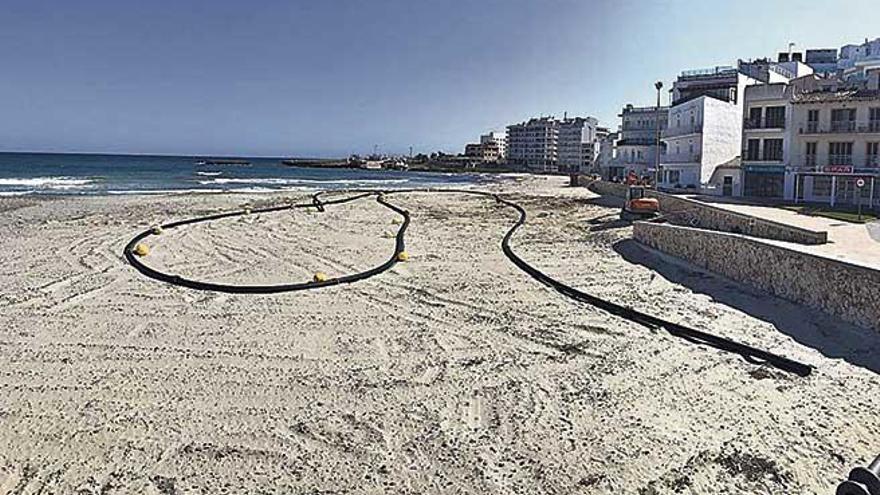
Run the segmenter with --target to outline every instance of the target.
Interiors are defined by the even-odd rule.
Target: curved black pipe
[[[404,235],[410,221],[409,212],[386,201],[385,195],[417,192],[466,194],[492,198],[497,202],[518,212],[519,218],[503,237],[501,244],[502,250],[506,257],[519,268],[543,284],[570,298],[590,305],[651,329],[662,329],[673,335],[694,343],[702,344],[739,355],[752,364],[766,363],[779,369],[805,377],[812,373],[811,366],[722,337],[664,320],[586,293],[556,280],[528,263],[516,254],[510,246],[510,240],[519,228],[526,223],[527,215],[525,209],[518,204],[502,198],[497,194],[480,191],[457,189],[402,189],[393,191],[349,190],[341,192],[358,194],[352,196],[324,201],[320,199],[323,191],[313,194],[311,203],[259,209],[254,213],[265,213],[294,208],[315,208],[324,212],[324,206],[349,202],[375,195],[377,202],[401,215],[404,219],[397,233],[394,255],[383,264],[366,271],[319,282],[313,282],[262,286],[219,284],[198,281],[160,272],[144,265],[133,252],[138,242],[151,235],[152,231],[143,232],[130,241],[124,251],[126,259],[138,270],[145,275],[158,280],[195,289],[235,293],[265,294],[318,288],[363,280],[388,270],[398,262],[398,256],[405,248]],[[180,221],[162,225],[163,229],[246,214],[245,212],[230,212]]]

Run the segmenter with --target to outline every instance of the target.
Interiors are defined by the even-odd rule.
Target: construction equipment
[[[629,185],[627,191],[626,200],[621,213],[621,219],[626,220],[639,220],[656,217],[659,213],[660,208],[659,201],[655,198],[646,197],[646,187],[638,185]]]

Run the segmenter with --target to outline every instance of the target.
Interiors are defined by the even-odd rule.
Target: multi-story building
[[[554,172],[558,171],[557,161],[558,157],[558,151],[559,121],[551,117],[533,118],[525,122],[507,126],[507,158],[508,164],[521,169],[538,172]]]
[[[496,163],[504,161],[506,153],[506,139],[500,134],[495,132],[491,132],[480,136],[480,143],[470,143],[465,146],[465,156],[472,158],[484,163]]]
[[[877,199],[880,194],[880,69],[866,70],[861,78],[847,81],[830,79],[816,81],[815,88],[792,94],[790,115],[791,157],[785,185],[786,198],[796,201],[828,203],[833,206],[843,204],[854,205],[858,203],[878,207],[880,203]]]
[[[597,132],[598,120],[593,117],[577,117],[575,118],[566,118],[558,122],[557,167],[559,172],[575,173],[588,171],[592,169],[598,152],[597,139]]]
[[[806,52],[806,64],[810,66],[816,73],[825,74],[832,74],[837,71],[838,59],[838,49],[808,49]]]
[[[844,79],[855,81],[864,80],[864,78],[871,70],[880,69],[880,37],[872,41],[866,39],[864,43],[860,45],[846,45],[841,48],[838,63],[838,69],[839,73]]]
[[[666,130],[668,122],[669,107],[637,107],[627,104],[619,115],[621,119],[620,136],[616,143],[617,149],[617,159],[613,167],[614,176],[609,174],[608,178],[622,178],[631,172],[640,177],[653,176],[655,171],[658,148],[658,133]]]
[[[739,68],[725,67],[683,72],[673,86],[667,129],[661,136],[666,146],[661,158],[658,187],[669,189],[692,189],[714,194],[733,195],[741,178],[729,165],[740,153],[743,122],[743,95],[746,87],[760,82],[748,74],[760,77],[765,73],[761,70],[741,62]],[[767,76],[769,80],[785,77],[772,69],[768,69]],[[725,164],[724,174],[716,174],[716,168]]]
[[[483,150],[486,161],[502,161],[506,158],[507,144],[504,134],[493,131],[480,136],[480,143]]]
[[[786,138],[787,125],[790,121],[790,106],[791,86],[785,83],[771,83],[745,87],[744,100],[742,166],[742,188],[735,187],[734,195],[757,197],[782,198],[784,194],[785,166],[789,158],[790,152],[789,148],[790,140]]]
[[[621,170],[618,170],[618,157],[617,142],[620,136],[618,132],[611,132],[606,128],[600,127],[597,131],[597,135],[599,150],[594,169],[604,179],[611,180],[617,177],[623,177]]]

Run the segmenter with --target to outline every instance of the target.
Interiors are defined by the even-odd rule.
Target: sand
[[[147,279],[126,264],[120,253],[130,237],[154,223],[237,207],[246,201],[279,202],[283,196],[209,195],[0,199],[0,494],[71,493],[500,493],[694,493],[830,493],[850,468],[880,453],[880,336],[816,312],[753,291],[644,249],[629,239],[632,228],[613,220],[614,205],[582,188],[564,188],[562,178],[528,178],[492,187],[523,203],[530,221],[513,241],[514,249],[541,269],[579,288],[647,312],[770,350],[816,366],[813,376],[800,378],[645,328],[567,299],[537,283],[506,260],[498,244],[516,215],[486,199],[453,195],[397,194],[390,199],[413,214],[407,241],[411,260],[373,279],[350,285],[282,295],[233,295],[194,291]],[[326,213],[280,212],[190,226],[151,240],[150,265],[204,280],[241,283],[274,283],[307,280],[318,270],[334,276],[378,265],[392,253],[395,215],[370,200],[328,208]]]

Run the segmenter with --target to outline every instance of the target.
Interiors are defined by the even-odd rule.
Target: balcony
[[[693,124],[685,124],[680,126],[674,127],[670,127],[662,131],[662,138],[668,138],[685,135],[692,134],[697,134],[702,132],[702,123],[695,123]]]
[[[674,154],[664,155],[662,160],[663,164],[674,165],[697,164],[701,162],[701,154],[697,153],[683,153],[679,154]]]
[[[856,131],[856,121],[831,121],[830,133],[852,133]]]
[[[744,129],[785,129],[785,119],[748,119],[744,119]]]
[[[852,155],[829,155],[827,163],[828,166],[853,166],[853,159]]]
[[[811,122],[801,123],[798,127],[799,134],[845,134],[868,133],[880,133],[880,121],[871,121],[861,124],[854,121],[834,121],[828,125],[820,126],[818,122]]]

